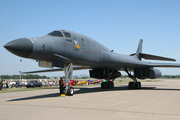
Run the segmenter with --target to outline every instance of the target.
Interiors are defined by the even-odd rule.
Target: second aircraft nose
[[[5,48],[12,53],[18,56],[27,58],[31,55],[33,48],[33,46],[32,41],[27,38],[20,38],[22,39],[17,39],[10,42],[4,45]]]

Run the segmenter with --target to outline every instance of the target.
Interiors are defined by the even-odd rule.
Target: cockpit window
[[[67,32],[63,32],[66,38],[71,38],[71,34]]]
[[[59,37],[63,37],[63,33],[62,35],[61,31],[52,31],[51,33],[47,34],[47,35]]]

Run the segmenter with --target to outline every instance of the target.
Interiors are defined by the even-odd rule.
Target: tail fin
[[[171,61],[177,61],[175,59],[171,58],[164,57],[153,55],[142,53],[142,47],[143,39],[140,39],[138,47],[136,53],[132,54],[129,55],[132,56],[136,56],[137,59],[141,60],[141,58],[152,60],[158,60]]]
[[[143,39],[140,39],[139,43],[136,53],[137,56],[139,53],[142,53],[142,47]]]
[[[137,50],[135,54],[135,57],[136,55],[138,59],[141,60],[140,53],[142,53],[142,47],[143,39],[140,39],[139,44]]]

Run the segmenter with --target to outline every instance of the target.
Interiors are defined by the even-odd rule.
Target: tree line
[[[180,78],[180,75],[162,75],[161,78]]]
[[[160,79],[161,78],[180,78],[180,75],[161,75]],[[121,78],[125,78],[129,76],[127,75],[121,75]]]
[[[49,79],[51,78],[44,75],[42,76],[35,74],[28,74],[26,75],[21,75],[21,79]],[[0,75],[0,78],[3,79],[20,79],[20,75]],[[162,75],[161,78],[180,78],[180,75]],[[129,76],[127,75],[121,75],[121,78],[126,78]],[[63,79],[65,79],[65,76],[63,76]],[[54,77],[56,79],[59,77]]]
[[[48,79],[50,78],[44,75],[42,76],[35,74],[28,74],[26,75],[21,75],[21,79]],[[3,79],[20,79],[20,75],[1,75],[0,78]]]

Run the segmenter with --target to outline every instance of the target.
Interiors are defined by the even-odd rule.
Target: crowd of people
[[[26,87],[28,83],[28,81],[23,79],[19,81],[18,79],[17,81],[9,80],[10,81],[6,80],[0,79],[0,90],[3,90],[9,88],[13,88]],[[70,86],[81,85],[86,85],[98,83],[102,81],[102,80],[95,81],[87,80],[83,81],[71,80],[69,84]],[[42,83],[42,86],[47,87],[52,86],[50,87],[55,86],[59,86],[59,81],[49,81],[45,79],[46,80],[41,80],[41,79],[37,81]],[[62,81],[61,85],[62,83],[64,87],[65,85],[65,80],[62,79],[62,76],[60,80]]]
[[[12,88],[23,87],[27,85],[27,82],[23,82],[25,81],[21,82],[19,80],[15,81],[10,80],[12,81],[6,81],[2,79],[0,81],[0,90],[3,90],[8,88]]]
[[[28,82],[29,81],[24,80],[18,81],[20,80],[15,81],[9,80],[11,81],[5,81],[7,80],[0,79],[0,90],[4,90],[8,88],[13,88],[26,87],[26,86]],[[46,87],[53,86],[59,86],[59,82],[57,81],[51,81],[43,80],[45,81],[40,80],[38,81],[43,83],[41,84]]]
[[[42,81],[42,85],[45,86],[58,86],[59,85],[58,81]]]

